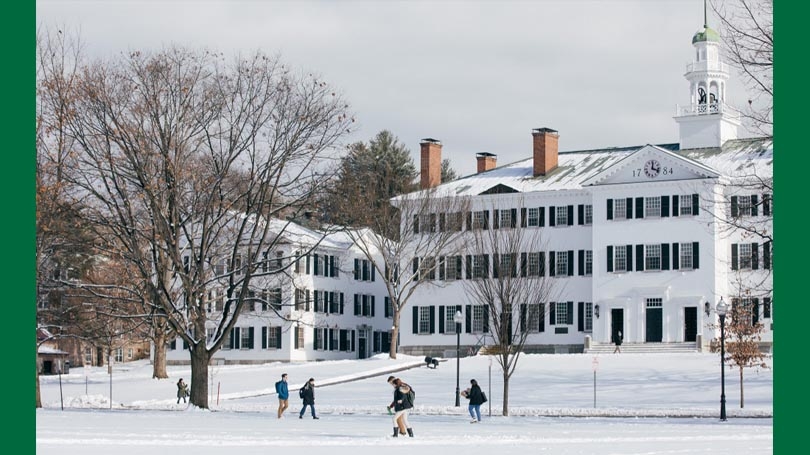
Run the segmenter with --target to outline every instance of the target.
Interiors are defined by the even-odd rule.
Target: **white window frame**
[[[692,195],[679,195],[679,215],[681,216],[692,215]]]
[[[556,307],[555,312],[556,325],[567,325],[567,315],[568,311],[567,302],[555,302]]]
[[[303,350],[305,349],[305,345],[304,328],[302,327],[297,327],[295,329],[296,331],[295,335],[297,339],[298,345],[298,350]]]
[[[471,319],[471,333],[484,333],[483,323],[486,306],[484,305],[473,305],[471,308],[472,312]]]
[[[527,310],[526,321],[527,325],[526,330],[531,333],[535,333],[539,332],[539,324],[541,315],[540,310],[541,304],[527,304]]]
[[[738,196],[737,199],[738,217],[751,216],[753,204],[752,206],[752,197],[749,195],[745,196]]]
[[[628,269],[627,257],[627,253],[626,246],[623,245],[619,246],[614,246],[614,272],[626,272]]]
[[[511,277],[513,272],[512,255],[510,254],[501,254],[499,257],[499,277]]]
[[[122,347],[119,347],[115,349],[114,354],[114,361],[117,363],[122,363],[124,358],[123,349]]]
[[[527,256],[527,276],[540,276],[540,258],[541,252],[530,252]]]
[[[537,207],[527,208],[527,227],[539,227],[540,211]]]
[[[472,270],[474,279],[484,278],[484,265],[485,267],[484,255],[473,255],[472,258],[473,263]]]
[[[84,351],[84,359],[85,365],[92,365],[93,355],[93,351],[91,347],[86,347]]]
[[[679,248],[679,268],[685,270],[689,270],[693,269],[694,263],[693,249],[693,245],[690,241],[685,243],[680,243]]]
[[[472,214],[472,229],[483,229],[484,224],[485,220],[485,211],[473,211]]]
[[[499,228],[512,228],[512,211],[509,209],[503,209],[505,210],[500,210],[499,215]]]
[[[660,271],[662,268],[662,257],[661,244],[648,244],[644,246],[644,251],[645,259],[644,263],[645,267],[645,271]]]
[[[661,218],[661,196],[656,196],[654,197],[645,197],[645,205],[644,218]]]
[[[244,350],[248,350],[252,348],[249,346],[250,338],[250,332],[249,327],[241,327],[240,332],[239,349]]]
[[[621,198],[619,199],[614,199],[613,206],[614,211],[613,216],[614,220],[626,220],[627,209],[626,204],[626,199]]]
[[[436,228],[435,223],[436,217],[432,214],[420,214],[419,217],[419,233],[428,233],[435,232]]]
[[[556,226],[568,226],[568,206],[559,206],[555,208],[556,214],[555,213]]]
[[[585,250],[585,275],[590,277],[593,273],[593,251],[591,250]]]
[[[462,278],[460,271],[456,269],[457,262],[461,256],[448,256],[445,260],[445,280],[450,281],[457,280]]]
[[[585,302],[584,307],[584,332],[589,333],[593,331],[593,302]]]
[[[593,221],[593,206],[590,204],[586,204],[584,207],[584,225],[592,225]]]
[[[430,312],[429,314],[430,307],[426,306],[421,306],[423,307],[419,307],[418,316],[418,327],[417,334],[430,334],[430,328],[431,330],[430,321]]]
[[[128,348],[127,351],[127,359],[131,360],[132,358],[133,360],[134,353],[134,349],[132,348]]]
[[[739,256],[738,261],[740,270],[748,270],[752,269],[753,264],[752,249],[752,243],[740,243],[738,247],[739,249],[738,254]]]
[[[456,323],[454,318],[456,311],[460,311],[457,306],[450,305],[445,307],[445,334],[456,334]],[[463,333],[463,327],[462,330]]]
[[[564,277],[568,276],[568,251],[556,251],[555,272],[555,276]]]

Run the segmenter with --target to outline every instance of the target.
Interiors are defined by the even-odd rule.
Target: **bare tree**
[[[457,240],[463,236],[463,220],[469,206],[468,198],[443,195],[435,188],[395,198],[392,205],[381,206],[377,217],[368,220],[368,228],[348,232],[352,239],[371,263],[385,283],[391,307],[393,321],[390,336],[389,358],[396,359],[401,316],[411,297],[418,288],[426,286],[441,286],[444,281],[437,281],[438,270],[447,256],[460,257],[463,246]],[[356,210],[362,210],[362,206],[358,206]]]
[[[750,123],[754,130],[766,135],[773,135],[773,0],[745,0],[721,1],[711,0],[712,8],[720,20],[720,30],[728,60],[741,72],[748,87],[750,97],[747,108],[742,110],[743,117]]]
[[[464,280],[464,290],[470,301],[484,306],[486,313],[485,318],[493,344],[487,347],[487,353],[493,355],[501,368],[503,383],[503,397],[502,412],[504,416],[509,416],[509,384],[529,335],[537,332],[546,312],[546,306],[552,298],[556,288],[554,279],[546,276],[541,230],[527,229],[509,225],[475,230],[465,239],[469,253],[468,275],[472,273],[472,279]]]
[[[165,323],[189,345],[192,373],[190,403],[208,408],[208,364],[212,355],[222,346],[252,292],[251,284],[257,277],[282,273],[284,267],[264,267],[266,253],[276,247],[288,224],[273,219],[283,214],[293,218],[305,208],[328,175],[324,161],[353,122],[342,99],[326,84],[313,75],[297,75],[277,59],[258,54],[228,62],[223,55],[174,47],[155,53],[133,52],[120,58],[83,67],[66,127],[74,143],[67,180],[71,186],[73,199],[85,201],[84,219],[106,236],[98,247],[131,263],[151,310],[145,316]],[[222,293],[224,304],[221,311],[208,312],[212,290]],[[155,349],[165,349],[165,344],[157,342]]]

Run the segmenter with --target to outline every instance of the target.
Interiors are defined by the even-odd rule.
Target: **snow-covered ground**
[[[501,416],[502,382],[498,364],[487,357],[482,356],[460,359],[460,388],[467,388],[470,378],[476,378],[491,400],[482,406],[483,423],[470,425],[465,400],[455,408],[456,362],[453,358],[433,369],[424,368],[421,357],[400,356],[394,361],[383,355],[371,359],[288,364],[279,363],[251,366],[215,366],[210,368],[211,411],[176,404],[174,383],[181,377],[191,382],[189,367],[169,367],[170,380],[151,380],[151,365],[144,361],[114,366],[110,404],[110,377],[104,368],[75,368],[61,378],[61,402],[59,376],[40,377],[43,409],[37,411],[37,454],[133,454],[142,452],[207,455],[237,449],[241,455],[264,453],[274,449],[298,449],[331,455],[376,453],[383,447],[389,454],[421,449],[430,454],[477,450],[497,450],[499,454],[538,452],[553,454],[773,454],[773,370],[745,370],[745,409],[740,409],[739,371],[726,368],[727,422],[719,422],[720,380],[719,354],[523,355],[510,384],[510,417]],[[393,393],[386,380],[392,369],[416,364],[421,366],[396,373],[417,391],[416,407],[411,416],[415,438],[391,438],[392,422],[384,410]],[[294,391],[310,377],[316,378],[316,407],[320,420],[298,419],[300,401]],[[273,384],[286,372],[289,376],[292,403],[284,419],[277,419]],[[595,399],[593,364],[598,359]]]

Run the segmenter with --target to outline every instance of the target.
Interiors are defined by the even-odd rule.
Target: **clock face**
[[[661,166],[659,162],[655,159],[651,159],[646,162],[643,169],[646,176],[650,178],[654,178],[658,176],[661,170]]]

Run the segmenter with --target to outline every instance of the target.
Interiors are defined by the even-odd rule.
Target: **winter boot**
[[[407,432],[409,437],[414,437],[412,428],[407,428]]]
[[[398,427],[394,427],[393,430],[393,437],[398,437],[399,432]]]

